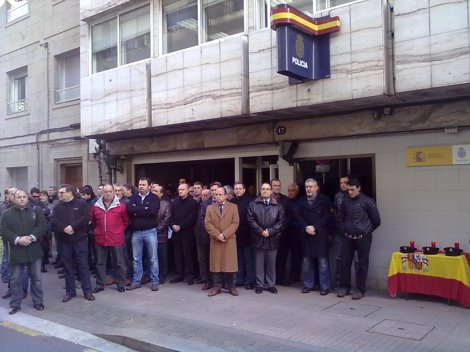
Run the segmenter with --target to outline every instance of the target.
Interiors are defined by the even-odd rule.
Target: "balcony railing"
[[[28,14],[29,10],[28,3],[27,1],[24,1],[24,3],[20,5],[14,7],[7,11],[7,22],[10,22],[16,19]]]
[[[61,103],[73,100],[79,99],[80,97],[80,85],[76,85],[78,86],[67,87],[69,88],[60,89],[56,91],[56,103]]]
[[[28,110],[28,101],[25,99],[21,99],[23,100],[20,100],[8,103],[8,114],[11,114],[21,112]]]

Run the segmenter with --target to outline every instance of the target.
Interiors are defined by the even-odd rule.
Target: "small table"
[[[399,252],[393,252],[391,258],[388,276],[388,292],[393,298],[398,292],[415,293],[437,296],[458,302],[466,308],[470,308],[470,257],[468,253],[458,256],[446,256],[441,253],[434,255],[426,255],[420,252],[412,253],[408,254]]]

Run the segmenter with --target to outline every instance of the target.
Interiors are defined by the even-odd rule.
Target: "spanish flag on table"
[[[395,296],[399,292],[417,293],[442,297],[456,301],[470,309],[470,258],[467,252],[464,255],[453,257],[442,254],[432,255],[425,255],[421,253],[405,253],[395,252],[392,254],[388,276],[388,291],[391,296]]]

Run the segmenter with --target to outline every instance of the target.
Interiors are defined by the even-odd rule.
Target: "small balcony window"
[[[27,15],[29,11],[28,0],[8,0],[7,2],[6,0],[7,16],[7,22],[10,22],[15,20],[23,16]]]

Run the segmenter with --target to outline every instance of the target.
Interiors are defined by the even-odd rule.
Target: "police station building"
[[[374,234],[369,275],[371,287],[385,288],[391,252],[413,239],[419,248],[435,240],[441,248],[459,242],[463,250],[469,251],[470,179],[470,54],[469,2],[465,0],[420,1],[416,0],[301,0],[281,1],[249,0],[175,0],[131,1],[81,0],[80,5],[81,137],[95,139],[113,182],[133,181],[145,175],[160,183],[175,182],[181,177],[206,182],[217,179],[226,184],[241,180],[256,187],[275,176],[282,180],[284,193],[290,182],[302,183],[307,177],[316,177],[322,184],[322,191],[330,195],[337,191],[339,176],[349,174],[362,178],[364,192],[376,198],[383,224]],[[87,179],[93,185],[99,179]]]

